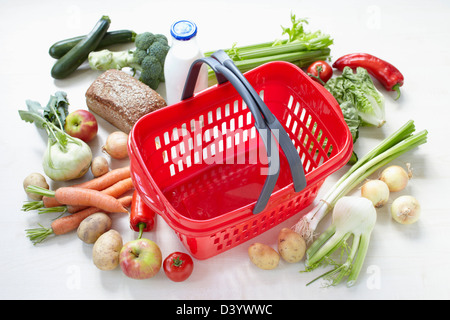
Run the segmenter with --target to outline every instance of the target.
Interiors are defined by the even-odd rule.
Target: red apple
[[[160,270],[162,263],[162,255],[159,246],[154,242],[148,239],[142,238],[127,242],[122,248],[119,254],[119,264],[124,274],[129,277],[135,279],[147,279],[156,275]]]
[[[81,109],[71,112],[66,118],[64,129],[70,136],[78,138],[86,142],[91,141],[97,134],[98,128],[98,124],[96,119],[94,115],[90,112],[86,110]]]

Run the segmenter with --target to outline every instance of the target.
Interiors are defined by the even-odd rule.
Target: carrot
[[[43,207],[46,208],[50,208],[60,206],[62,205],[53,197],[43,196],[42,200],[43,202]]]
[[[112,196],[102,193],[101,191],[76,187],[59,187],[55,192],[55,198],[62,204],[68,205],[85,206],[92,206],[97,207],[105,211],[110,212],[128,212],[126,208],[124,208],[118,200]]]
[[[55,197],[60,203],[65,205],[88,206],[94,206],[109,212],[128,212],[115,197],[102,193],[101,191],[76,187],[60,187],[55,192],[35,185],[31,185],[26,188],[27,192],[53,197]]]
[[[100,191],[105,189],[122,180],[131,177],[130,166],[120,168],[114,169],[101,176],[87,181],[82,183],[71,185],[71,187],[77,187],[91,189]],[[63,205],[57,201],[56,198],[44,196],[42,200],[44,208],[49,208]]]
[[[102,190],[113,185],[115,183],[119,181],[131,177],[130,166],[124,167],[112,170],[101,176],[79,184],[74,185],[71,187],[78,187],[97,190]]]
[[[55,235],[59,235],[64,234],[76,229],[83,220],[87,217],[97,212],[102,211],[96,207],[88,207],[74,214],[69,215],[59,218],[52,222],[51,227]],[[130,205],[132,196],[127,196],[120,198],[119,202],[125,207]]]
[[[133,182],[131,178],[131,177],[119,181],[114,184],[111,186],[101,191],[101,193],[103,193],[112,196],[116,198],[133,189]],[[77,206],[71,205],[67,208],[69,213],[74,213],[79,211],[85,208],[85,206]]]
[[[26,231],[27,235],[31,241],[35,244],[39,243],[45,240],[50,234],[59,235],[65,234],[78,228],[80,224],[84,219],[93,214],[102,211],[96,207],[89,207],[76,213],[59,218],[52,222],[51,228],[46,228],[41,226],[40,228],[27,229]],[[132,196],[125,196],[118,199],[122,206],[126,207],[130,206],[132,200]]]

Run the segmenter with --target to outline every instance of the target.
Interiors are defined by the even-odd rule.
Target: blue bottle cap
[[[171,34],[175,39],[180,40],[188,40],[195,36],[197,32],[197,26],[193,22],[186,20],[182,20],[175,22],[171,27]]]

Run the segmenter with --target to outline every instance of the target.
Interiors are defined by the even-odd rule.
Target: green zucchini
[[[135,31],[129,30],[116,30],[114,31],[108,31],[102,39],[98,46],[95,50],[103,49],[111,45],[122,43],[127,43],[134,42],[136,35]],[[61,40],[55,43],[49,48],[49,52],[50,56],[56,59],[60,59],[78,43],[86,37],[86,35],[82,36],[79,36],[67,39]]]
[[[110,25],[111,21],[108,16],[103,16],[97,23],[89,34],[82,40],[74,46],[71,50],[55,63],[51,71],[51,76],[56,79],[62,79],[68,76],[80,66],[87,58],[90,52],[96,49],[102,39],[106,33]]]

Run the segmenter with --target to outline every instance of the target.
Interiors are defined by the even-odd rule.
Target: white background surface
[[[0,27],[1,59],[0,80],[2,120],[0,142],[2,153],[0,159],[2,210],[0,217],[0,299],[285,299],[450,299],[450,266],[449,212],[446,204],[449,176],[450,153],[448,145],[448,96],[450,8],[449,1],[265,1],[134,1],[32,1],[0,1]],[[17,110],[26,108],[25,99],[31,99],[46,104],[50,95],[59,90],[67,91],[72,110],[86,108],[84,93],[98,74],[84,67],[68,79],[55,81],[49,74],[54,61],[48,54],[48,48],[55,41],[89,32],[101,15],[109,15],[112,21],[110,29],[132,29],[138,32],[149,31],[169,35],[170,23],[179,18],[193,19],[199,26],[198,39],[204,51],[230,47],[235,41],[242,45],[274,40],[282,35],[280,25],[290,26],[290,11],[298,16],[310,19],[309,30],[319,29],[332,35],[335,41],[331,48],[334,59],[346,53],[367,52],[388,60],[399,68],[406,77],[401,99],[397,101],[379,85],[386,98],[387,123],[380,129],[363,129],[355,148],[361,155],[409,119],[414,119],[418,130],[429,129],[429,143],[393,161],[398,164],[411,163],[415,177],[404,192],[416,196],[422,205],[423,216],[417,224],[409,226],[398,225],[389,217],[387,208],[378,210],[379,217],[357,286],[324,288],[319,281],[306,288],[307,283],[326,269],[321,269],[311,274],[299,273],[304,268],[303,263],[292,265],[282,262],[275,271],[262,271],[253,266],[247,256],[248,242],[206,261],[195,261],[195,271],[184,283],[174,283],[167,279],[162,271],[154,278],[140,281],[129,279],[118,269],[107,272],[98,270],[91,261],[91,246],[81,242],[74,233],[51,238],[36,247],[26,238],[24,230],[41,224],[48,227],[55,215],[38,215],[34,212],[24,213],[20,209],[26,198],[21,182],[30,172],[42,172],[41,161],[47,138],[32,125],[20,120]],[[185,250],[169,227],[159,218],[156,229],[144,235],[159,244],[164,256],[176,250]],[[278,231],[297,222],[298,215],[252,240],[275,246]],[[99,136],[90,144],[94,154],[100,154],[100,147],[115,128],[99,118]],[[114,215],[113,228],[120,231],[125,242],[137,236],[130,230],[126,216]],[[343,171],[331,175],[322,188],[323,193]],[[128,162],[111,161],[111,167],[118,167]]]

